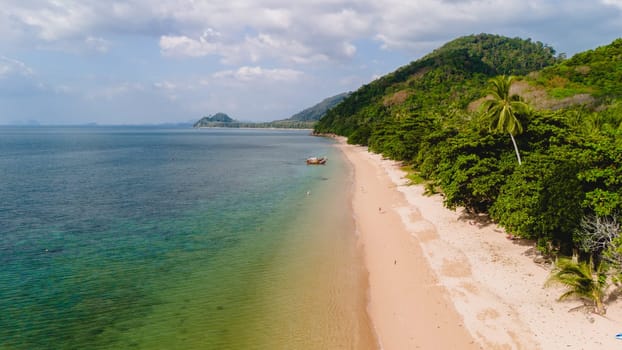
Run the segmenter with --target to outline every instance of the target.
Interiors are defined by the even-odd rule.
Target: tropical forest
[[[532,241],[543,255],[555,262],[549,282],[560,282],[569,289],[560,298],[575,296],[591,301],[595,312],[604,313],[602,302],[607,290],[619,285],[622,275],[622,237],[620,233],[620,214],[622,210],[622,38],[607,45],[566,57],[547,45],[537,41],[486,34],[461,37],[446,44],[423,57],[363,86],[327,112],[314,128],[317,134],[335,134],[347,137],[349,143],[363,145],[388,158],[403,162],[413,182],[423,184],[428,194],[441,193],[446,207],[453,209],[461,207],[471,214],[484,216],[505,229],[509,237]]]

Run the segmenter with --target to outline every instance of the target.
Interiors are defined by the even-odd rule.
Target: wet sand
[[[425,258],[417,241],[406,229],[399,214],[394,208],[407,205],[402,193],[398,192],[395,185],[379,165],[367,157],[364,149],[343,144],[341,148],[353,166],[354,178],[353,209],[358,233],[363,246],[365,263],[369,274],[369,303],[368,310],[381,347],[385,350],[400,349],[480,349],[464,326],[462,318],[456,311],[448,293],[438,281]]]

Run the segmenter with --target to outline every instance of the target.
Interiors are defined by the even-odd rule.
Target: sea
[[[331,139],[310,136],[308,130],[210,129],[117,126],[60,127],[0,127],[0,349],[377,349],[367,313],[367,277],[351,211],[352,169]],[[327,165],[309,166],[304,163],[308,156],[328,156]]]

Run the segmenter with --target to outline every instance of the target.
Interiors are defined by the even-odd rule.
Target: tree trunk
[[[521,159],[517,145],[515,140],[512,134],[510,132],[510,135],[515,151],[518,161],[519,165],[521,165],[522,164]]]
[[[602,300],[599,293],[597,292],[595,292],[593,293],[595,305],[596,310],[595,310],[597,314],[601,315],[605,315],[606,311]]]

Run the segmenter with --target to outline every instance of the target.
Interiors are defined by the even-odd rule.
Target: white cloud
[[[281,69],[277,68],[273,69],[267,69],[257,66],[254,67],[244,66],[234,70],[227,70],[216,72],[212,76],[217,79],[233,79],[239,81],[245,82],[261,80],[264,81],[293,81],[299,79],[304,73],[300,71],[285,68]]]
[[[308,63],[328,60],[327,56],[323,54],[315,53],[313,49],[294,39],[279,38],[269,34],[262,33],[253,37],[247,36],[244,43],[238,48],[231,53],[236,53],[238,57],[231,56],[224,61],[229,62],[244,62],[244,55],[252,62],[258,62],[265,58],[278,59],[285,62],[302,63]]]
[[[292,13],[290,10],[282,8],[277,9],[267,8],[263,9],[258,17],[264,19],[265,26],[269,28],[288,29],[292,24]]]
[[[158,82],[154,83],[154,87],[158,89],[167,90],[173,90],[177,89],[178,86],[174,83],[167,81],[161,81],[163,82]]]
[[[80,29],[88,26],[90,22],[95,21],[95,17],[94,7],[84,2],[67,0],[62,2],[56,1],[38,2],[31,4],[27,2],[23,3],[15,1],[13,5],[5,4],[4,16],[12,19],[15,23],[19,23],[24,31],[33,32],[37,38],[47,41],[53,41],[80,33]]]
[[[357,37],[368,34],[372,29],[376,21],[373,13],[362,13],[349,8],[345,8],[337,12],[330,12],[320,13],[318,17],[313,21],[316,23],[317,31],[328,37],[346,38]]]
[[[218,53],[221,46],[216,43],[212,43],[201,40],[201,38],[197,39],[193,39],[186,36],[162,36],[160,39],[160,47],[163,54],[169,56],[185,56],[196,57],[205,56]]]
[[[112,100],[119,97],[124,97],[136,92],[141,92],[146,90],[143,84],[134,82],[123,82],[121,83],[102,87],[86,93],[85,97],[90,100],[98,100],[103,99],[108,100]]]
[[[154,114],[162,114],[165,106],[170,114],[191,110],[198,113],[215,106],[240,116],[257,117],[254,113],[270,105],[271,111],[263,113],[264,117],[283,117],[306,104],[343,90],[351,90],[418,57],[459,36],[482,32],[529,38],[550,44],[560,52],[573,53],[608,43],[622,33],[622,0],[555,0],[225,0],[123,0],[3,0],[0,9],[0,61],[0,88],[14,94],[65,94],[72,97],[80,95],[89,96],[87,112],[99,110],[103,118],[134,106],[138,110],[150,107]],[[92,58],[93,53],[109,56]],[[25,63],[7,57],[20,57]],[[11,113],[21,113],[18,107]]]
[[[104,53],[108,51],[110,43],[106,40],[102,38],[99,38],[90,36],[83,40],[84,41],[87,47],[93,50],[97,51],[101,53]]]
[[[0,55],[0,79],[13,75],[26,76],[30,76],[34,74],[33,70],[24,63],[18,60],[14,59],[4,56]]]
[[[226,64],[255,63],[268,59],[274,59],[290,63],[302,63],[322,62],[330,59],[326,54],[314,52],[313,48],[306,46],[294,39],[290,40],[263,33],[253,36],[247,36],[238,42],[225,42],[221,35],[212,35],[213,31],[209,29],[210,35],[203,34],[196,39],[185,36],[164,36],[160,38],[160,49],[165,56],[187,57],[217,56],[221,57],[221,62]],[[340,55],[352,56],[357,49],[349,43],[342,43]]]
[[[353,57],[357,51],[356,46],[348,42],[344,42],[343,44],[342,42],[342,54],[347,57]]]
[[[3,38],[19,36],[23,39],[30,38],[50,43],[79,39],[102,53],[110,47],[104,39],[113,35],[134,34],[146,35],[157,40],[164,55],[198,57],[216,55],[229,64],[255,64],[267,59],[277,59],[282,62],[303,63],[348,60],[358,54],[353,48],[359,40],[375,39],[385,49],[423,53],[430,48],[461,35],[483,32],[532,36],[538,41],[536,28],[550,28],[551,33],[579,26],[591,28],[602,23],[622,22],[622,12],[611,11],[612,6],[622,10],[622,0],[603,0],[589,3],[582,0],[567,0],[562,5],[551,0],[454,0],[450,1],[424,0],[411,1],[397,0],[321,0],[292,2],[288,0],[239,0],[217,1],[161,0],[156,3],[150,0],[107,1],[91,0],[40,1],[30,0],[5,0],[0,15],[0,33]]]
[[[184,35],[178,36],[162,36],[159,43],[162,53],[167,56],[186,56],[195,57],[206,56],[214,54],[224,55],[228,49],[222,41],[222,34],[212,28],[207,28],[198,38],[194,39]]]
[[[610,5],[618,7],[622,9],[622,0],[602,0],[602,3],[606,5]]]

